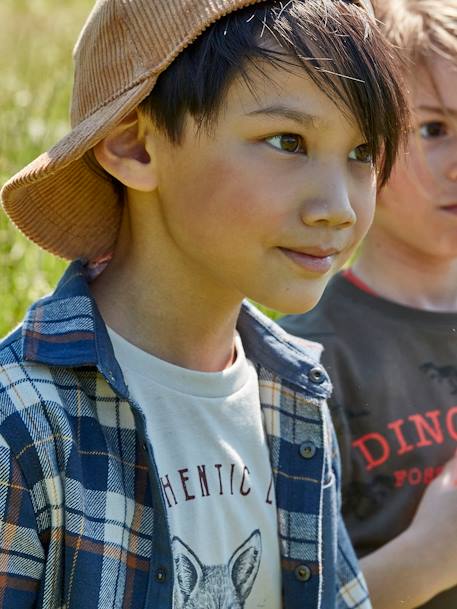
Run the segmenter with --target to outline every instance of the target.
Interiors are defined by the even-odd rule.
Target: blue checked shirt
[[[131,400],[102,319],[89,292],[86,269],[77,261],[68,268],[55,293],[32,306],[23,325],[0,345],[0,608],[11,609],[172,609],[173,566],[166,514],[151,443],[145,433],[145,421],[140,407]],[[289,336],[247,303],[242,309],[238,328],[247,355],[256,365],[259,378],[260,397],[274,474],[282,570],[283,609],[370,609],[367,591],[339,513],[339,459],[325,401],[331,389],[328,377],[316,360],[316,347]]]

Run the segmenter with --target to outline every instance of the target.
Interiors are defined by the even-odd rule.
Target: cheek
[[[212,159],[207,162],[188,167],[187,171],[180,172],[180,181],[172,185],[169,195],[188,227],[200,231],[202,237],[216,240],[227,234],[227,227],[233,227],[231,237],[235,242],[242,239],[242,235],[254,230],[261,230],[261,223],[270,214],[272,193],[262,176],[235,162],[230,159]]]
[[[352,206],[355,212],[357,220],[354,230],[355,232],[355,240],[358,242],[364,238],[370,227],[373,221],[376,208],[376,189],[374,183],[373,187],[362,193],[358,191],[356,196],[352,198]]]
[[[256,184],[254,180],[247,180],[229,161],[212,159],[207,163],[201,160],[196,163],[179,164],[174,174],[175,179],[166,184],[163,206],[166,224],[173,240],[185,249],[193,248],[194,255],[205,256],[211,251],[213,259],[230,256],[243,249],[250,236],[257,230],[258,220],[259,192],[260,184]]]
[[[412,159],[407,163],[403,160],[396,165],[392,173],[388,183],[382,191],[379,197],[380,205],[387,209],[392,207],[400,214],[409,207],[410,202],[417,199],[419,196],[418,184],[424,183],[418,171],[417,163]]]
[[[432,151],[427,151],[426,147],[419,142],[414,142],[409,145],[407,155],[401,158],[395,167],[388,185],[398,200],[407,204],[407,200],[413,200],[429,196],[433,196],[433,193],[437,186],[437,180],[439,173],[439,155]]]

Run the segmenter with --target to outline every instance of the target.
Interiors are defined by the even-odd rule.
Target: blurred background
[[[72,80],[72,48],[84,21],[93,4],[92,0],[0,0],[0,184],[47,148],[68,131],[68,112]],[[4,213],[0,210],[0,336],[5,335],[20,321],[31,302],[51,291],[66,265],[64,261],[47,254],[26,240],[7,220]]]

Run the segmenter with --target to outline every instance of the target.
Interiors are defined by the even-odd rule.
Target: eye
[[[349,154],[349,159],[358,162],[366,164],[373,164],[373,156],[369,146],[366,142],[365,144],[360,145],[353,149]]]
[[[419,132],[422,139],[433,139],[448,136],[448,130],[446,124],[440,121],[433,121],[422,124],[419,129]]]
[[[306,153],[305,145],[301,136],[293,134],[280,134],[265,139],[265,141],[271,146],[281,151],[291,153]]]

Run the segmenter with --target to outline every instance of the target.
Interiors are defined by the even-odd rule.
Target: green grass
[[[48,148],[68,130],[67,122],[72,76],[71,51],[81,26],[94,2],[88,0],[0,0],[0,70],[2,91],[0,97],[0,183],[4,184],[5,180]],[[4,214],[0,211],[0,336],[5,334],[20,321],[31,302],[52,290],[66,263],[44,252],[29,242],[13,227]]]

